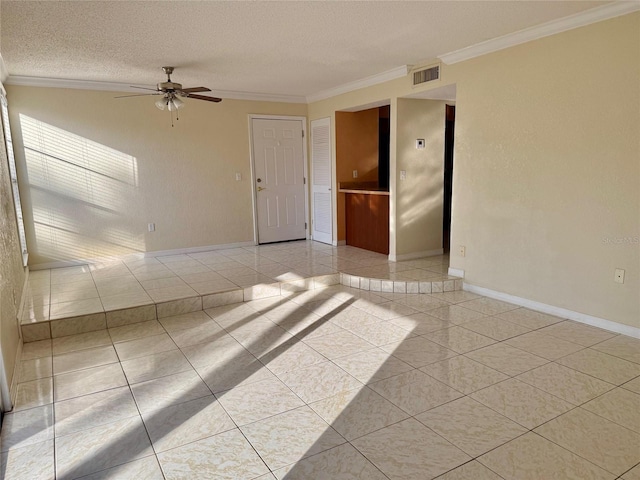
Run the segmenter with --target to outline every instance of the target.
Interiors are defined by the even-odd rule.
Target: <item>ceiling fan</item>
[[[158,83],[156,89],[134,86],[130,88],[134,88],[147,90],[151,90],[155,93],[136,94],[119,96],[114,98],[122,98],[138,96],[155,95],[162,95],[162,97],[155,102],[156,107],[163,111],[166,107],[171,112],[176,111],[184,106],[184,102],[179,98],[190,98],[217,103],[222,101],[221,98],[198,95],[195,93],[212,91],[206,87],[200,87],[182,88],[182,84],[172,82],[171,75],[175,68],[171,66],[165,66],[161,68],[167,76],[167,81]],[[176,114],[176,120],[178,120],[177,112]],[[173,125],[173,115],[172,117],[172,127]]]

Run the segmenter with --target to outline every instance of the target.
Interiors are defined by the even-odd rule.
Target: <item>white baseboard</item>
[[[453,268],[450,267],[448,270],[448,275],[450,276],[454,276],[462,278],[464,278],[465,274],[465,271],[461,269],[457,269]]]
[[[20,368],[22,354],[23,344],[21,337],[16,354],[14,370],[10,387],[11,406],[13,407],[15,405],[17,397],[17,386],[21,369]]]
[[[18,378],[20,374],[21,368],[20,370],[23,343],[20,337],[16,353],[11,384],[8,384],[6,374],[4,362],[0,356],[0,370],[2,370],[2,378],[0,378],[0,395],[2,398],[2,405],[3,413],[10,412],[15,404],[16,403]]]
[[[398,255],[393,254],[389,254],[389,260],[395,262],[399,261],[412,260],[421,258],[434,256],[443,255],[444,251],[441,247],[440,249],[430,250]]]
[[[6,412],[11,410],[15,404],[17,395],[17,385],[19,377],[23,343],[22,338],[22,333],[20,325],[27,297],[27,288],[29,277],[29,267],[24,267],[25,277],[22,288],[18,305],[16,321],[18,325],[18,347],[16,353],[12,377],[11,384],[7,386],[6,377],[1,380],[0,390],[0,394],[3,398],[3,406]],[[0,358],[0,370],[4,370],[4,362]],[[5,371],[2,375],[6,375]]]
[[[582,323],[617,333],[637,338],[640,338],[640,328],[635,327],[615,322],[597,317],[539,302],[474,285],[465,282],[463,285],[463,290],[517,305],[533,310]]]
[[[163,256],[196,253],[215,250],[249,247],[250,246],[256,246],[255,242],[250,241],[248,242],[242,242],[227,244],[212,245],[199,247],[194,247],[159,251],[145,252],[143,257],[158,257]]]
[[[96,262],[100,261],[97,259],[77,259],[79,260],[60,261],[43,263],[29,266],[31,271],[35,271],[48,269],[69,267],[76,266],[86,265],[90,263]]]
[[[196,253],[206,251],[247,247],[256,245],[252,240],[248,242],[242,242],[227,244],[223,244],[195,247],[168,250],[145,252],[135,253],[119,256],[111,256],[52,262],[38,264],[28,267],[33,271],[56,268],[93,264],[107,262],[115,259],[120,260],[124,258],[144,258],[183,254]]]

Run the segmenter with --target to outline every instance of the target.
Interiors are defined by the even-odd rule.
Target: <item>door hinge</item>
[[[307,222],[305,222],[305,231],[307,228]]]
[[[305,136],[304,130],[302,130],[302,138],[306,137]]]
[[[306,184],[306,179],[307,178],[303,177],[303,184]]]

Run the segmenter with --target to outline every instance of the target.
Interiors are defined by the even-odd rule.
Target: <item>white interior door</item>
[[[312,198],[312,234],[313,240],[325,243],[332,244],[332,195],[331,191],[332,179],[331,154],[331,130],[330,117],[311,121],[311,160],[312,182],[311,194]]]
[[[255,175],[254,179],[258,233],[258,244],[306,238],[306,228],[303,125],[301,120],[261,119],[253,118],[252,123],[252,143]]]

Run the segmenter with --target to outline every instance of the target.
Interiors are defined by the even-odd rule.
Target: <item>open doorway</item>
[[[337,206],[337,237],[339,244],[344,244],[383,254],[389,254],[389,187],[390,165],[390,107],[389,100],[335,112],[336,152],[336,181],[338,185]]]
[[[419,175],[419,182],[417,186],[404,194],[408,206],[422,205],[419,216],[414,207],[413,216],[405,213],[406,219],[397,218],[397,225],[404,220],[409,229],[415,225],[420,224],[423,246],[414,249],[423,252],[428,255],[449,254],[451,247],[451,232],[452,214],[456,89],[456,84],[450,84],[411,94],[398,100],[398,110],[402,110],[403,118],[398,120],[397,133],[399,188],[407,183]],[[420,171],[413,169],[417,164],[421,165]],[[415,103],[407,103],[407,100],[415,100]]]
[[[444,156],[444,172],[443,203],[443,253],[448,254],[450,250],[451,211],[452,203],[453,156],[454,148],[455,120],[455,105],[447,105],[445,115],[445,133]]]

